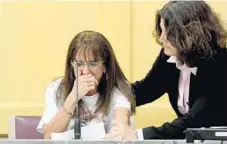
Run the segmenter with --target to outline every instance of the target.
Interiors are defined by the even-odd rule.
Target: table
[[[187,140],[152,140],[134,141],[100,141],[76,140],[62,141],[44,140],[38,140],[18,139],[14,140],[6,139],[0,139],[0,144],[187,144],[186,141]],[[215,141],[207,140],[202,142],[195,139],[194,144],[227,144],[227,141]]]

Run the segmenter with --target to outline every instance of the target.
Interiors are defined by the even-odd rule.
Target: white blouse
[[[43,125],[51,121],[51,120],[56,114],[61,107],[61,105],[57,104],[56,99],[56,94],[58,87],[59,87],[62,80],[63,79],[58,79],[49,84],[49,85],[46,90],[45,95],[45,106],[43,115],[41,119],[37,128],[38,131],[43,133]],[[102,114],[100,114],[104,123],[105,129],[107,133],[110,131],[112,123],[113,115],[115,109],[120,107],[127,108],[130,112],[131,105],[127,98],[117,89],[114,89],[112,96],[111,103],[108,115],[106,116],[102,116]],[[99,95],[98,93],[92,96],[85,96],[82,98],[83,102],[92,114],[95,111],[93,111],[96,107],[96,102],[98,101]],[[68,126],[67,130],[72,129],[74,124],[74,118],[72,118]],[[92,123],[96,121],[92,119]]]

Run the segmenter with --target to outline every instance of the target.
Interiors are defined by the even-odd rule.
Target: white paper
[[[209,128],[218,129],[227,129],[227,126],[214,126],[212,127]]]
[[[106,134],[104,126],[104,123],[102,122],[98,122],[100,123],[95,123],[87,125],[88,126],[81,127],[81,138],[85,140],[100,140],[104,138]],[[51,133],[51,139],[54,140],[69,140],[74,139],[74,131],[73,129],[62,133]]]
[[[227,136],[227,132],[215,132],[215,136],[219,136],[222,137]]]

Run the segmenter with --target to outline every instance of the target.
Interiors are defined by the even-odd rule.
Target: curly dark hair
[[[216,53],[218,48],[226,48],[227,32],[222,25],[220,20],[215,12],[213,12],[211,8],[208,4],[203,1],[170,1],[160,10],[156,13],[155,34],[157,43],[162,44],[158,41],[162,31],[160,25],[161,18],[163,19],[168,41],[176,48],[179,53],[180,59],[184,62],[189,66],[193,66],[197,65],[205,60],[212,58]]]

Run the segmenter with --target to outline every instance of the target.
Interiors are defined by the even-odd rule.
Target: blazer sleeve
[[[149,103],[157,99],[163,95],[166,91],[166,86],[165,72],[165,68],[167,57],[164,53],[162,48],[159,55],[153,64],[152,68],[146,76],[145,78],[132,84],[132,86],[136,99],[136,105],[138,106],[143,105],[147,103]]]
[[[226,118],[227,108],[226,104],[227,98],[227,88],[226,90],[227,83],[227,79],[226,72],[227,74],[226,65],[226,61],[222,63],[221,61],[215,62],[211,61],[208,65],[204,66],[200,72],[200,74],[197,72],[199,79],[197,83],[198,88],[196,93],[197,97],[191,107],[187,114],[183,116],[177,118],[170,123],[165,123],[159,127],[148,127],[143,129],[144,139],[184,139],[185,135],[184,131],[188,128],[204,127],[215,126],[220,126],[226,124]]]
[[[197,99],[193,106],[185,116],[177,118],[170,123],[168,122],[164,123],[162,126],[158,127],[151,126],[143,129],[143,133],[144,139],[184,139],[185,137],[184,131],[188,128],[191,127],[200,127],[199,125],[203,124],[202,123],[202,119],[203,119],[201,114],[203,113],[203,106],[205,105],[206,101],[207,100],[203,97],[201,97]]]

